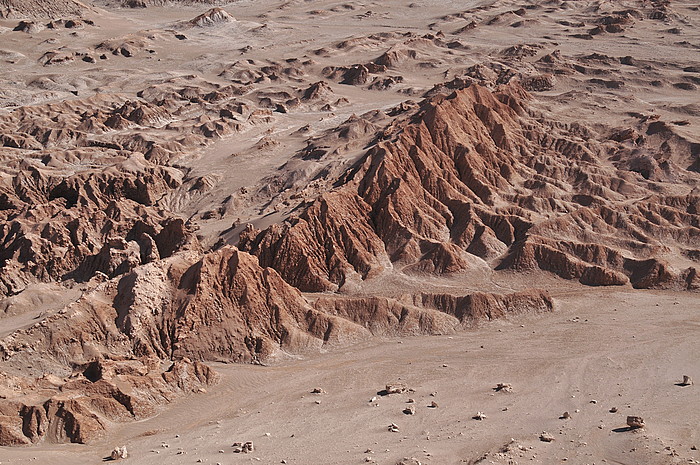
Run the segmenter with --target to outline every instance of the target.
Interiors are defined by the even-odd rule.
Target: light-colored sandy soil
[[[657,464],[698,463],[700,439],[697,386],[678,386],[683,374],[698,378],[700,310],[696,296],[661,292],[579,289],[557,295],[558,309],[554,314],[486,324],[480,329],[457,335],[379,340],[271,366],[217,365],[223,381],[205,393],[177,401],[155,418],[115,427],[106,439],[91,445],[48,445],[0,449],[3,464],[48,463],[56,464],[97,463],[116,445],[126,445],[131,455],[129,462],[143,464],[238,463],[347,464],[370,462],[391,465],[408,456],[428,464],[489,463]],[[381,396],[386,383],[404,382],[412,392]],[[630,432],[626,427],[626,415],[641,415],[648,427]],[[256,450],[248,454],[233,454],[232,443],[252,441]],[[415,415],[402,414],[409,398],[415,399]],[[494,391],[498,383],[511,383],[513,391],[509,393]],[[556,438],[551,444],[538,440],[544,430]],[[480,421],[471,418],[480,411],[487,417]],[[399,432],[387,431],[392,422],[399,427]],[[312,394],[313,388],[322,388],[326,393]],[[569,411],[571,419],[558,418]]]

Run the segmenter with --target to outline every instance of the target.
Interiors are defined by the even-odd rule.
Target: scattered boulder
[[[399,432],[399,426],[394,423],[393,423],[388,426],[388,431],[391,432]]]
[[[235,453],[247,453],[252,452],[254,451],[254,447],[253,442],[249,441],[244,443],[238,442],[237,442],[232,445],[234,454]]]
[[[119,447],[119,446],[113,449],[109,457],[113,460],[125,459],[128,458],[128,452],[126,446]]]
[[[23,20],[18,23],[18,25],[13,28],[13,31],[19,32],[32,33],[41,31],[44,28],[42,24],[32,21],[27,20]]]
[[[476,420],[482,420],[486,418],[487,416],[482,412],[477,412],[472,418]]]
[[[429,406],[431,408],[438,408],[439,406],[437,402],[433,401],[432,401]]]
[[[311,392],[313,394],[326,394],[326,392],[324,389],[317,387],[318,388],[314,388]]]
[[[693,381],[691,377],[687,375],[683,375],[683,379],[681,383],[678,383],[682,386],[689,386],[693,384]]]
[[[643,418],[639,416],[627,416],[626,422],[629,427],[635,429],[643,428],[645,427],[645,423]]]
[[[415,406],[412,404],[403,409],[403,413],[407,415],[414,415],[415,413]]]
[[[415,458],[412,457],[408,458],[404,458],[396,463],[396,465],[422,465],[420,461],[419,461]]]
[[[549,433],[545,432],[542,432],[539,437],[540,441],[545,442],[552,442],[555,440],[554,436]]]
[[[386,385],[385,390],[386,394],[399,394],[407,391],[408,390],[407,386],[403,383],[395,382],[397,383],[390,383]]]
[[[558,418],[565,420],[570,419],[571,417],[570,413],[567,411],[566,411]]]
[[[497,392],[511,393],[513,390],[512,385],[508,383],[498,383],[493,389]]]
[[[80,20],[76,19],[75,20],[71,19],[64,21],[64,27],[69,29],[80,28],[84,27],[84,22]]]

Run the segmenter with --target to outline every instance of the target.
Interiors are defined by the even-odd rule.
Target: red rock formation
[[[369,336],[362,327],[336,316],[324,314],[312,308],[298,291],[282,280],[274,270],[260,268],[256,259],[229,246],[201,258],[196,253],[181,254],[140,266],[124,276],[102,284],[70,306],[27,329],[14,332],[0,341],[0,367],[4,370],[21,367],[25,377],[13,377],[6,384],[21,389],[0,392],[0,439],[2,445],[23,444],[45,440],[60,442],[87,442],[100,436],[109,422],[143,418],[153,414],[157,405],[170,401],[173,397],[195,391],[216,381],[216,375],[205,365],[189,359],[247,361],[262,360],[280,351],[301,352],[318,349],[325,343],[344,343]],[[28,356],[32,361],[32,370],[26,370]],[[161,370],[163,363],[171,364],[170,368]]]
[[[85,442],[99,436],[110,422],[147,417],[159,404],[212,383],[217,377],[201,361],[215,360],[257,362],[285,353],[301,353],[377,335],[444,334],[515,313],[553,311],[553,300],[543,291],[501,295],[480,293],[458,296],[425,292],[396,299],[362,295],[361,282],[386,273],[433,274],[468,272],[473,269],[545,270],[588,285],[631,285],[635,287],[699,288],[700,195],[689,187],[698,181],[692,144],[673,134],[670,126],[653,123],[603,139],[583,126],[547,121],[527,108],[528,93],[513,83],[494,92],[461,77],[429,92],[451,91],[414,105],[406,104],[375,117],[354,117],[309,145],[299,156],[316,160],[370,143],[371,147],[351,169],[327,181],[335,186],[299,208],[297,216],[259,232],[248,226],[241,234],[239,249],[229,246],[204,254],[186,223],[161,207],[160,200],[183,184],[183,172],[165,165],[173,154],[238,128],[243,119],[269,118],[270,111],[252,112],[235,99],[243,87],[154,86],[139,94],[139,100],[81,101],[21,108],[0,118],[3,147],[27,156],[11,157],[0,184],[0,295],[16,294],[32,281],[91,281],[81,299],[0,341],[0,444],[25,444],[43,440]],[[307,103],[330,92],[329,87],[318,83],[296,94]],[[355,295],[323,295],[310,302],[300,291],[333,291],[345,287]],[[259,94],[260,99],[294,101],[294,94]],[[210,187],[207,177],[192,179],[194,191]],[[384,69],[362,66],[353,80]],[[163,137],[137,133],[140,127],[156,128]],[[283,71],[280,67],[256,70],[268,77]],[[188,119],[176,117],[203,107],[207,109]],[[650,149],[665,144],[666,157]],[[389,66],[401,57],[385,56]]]
[[[651,193],[643,178],[623,169],[611,168],[604,160],[608,147],[589,139],[594,136],[586,128],[542,120],[526,109],[527,94],[514,84],[493,92],[476,84],[447,96],[438,96],[425,101],[416,113],[398,120],[383,132],[385,141],[375,144],[352,172],[339,179],[339,188],[320,197],[297,217],[262,232],[247,229],[241,236],[240,247],[257,255],[263,265],[275,267],[287,281],[305,291],[335,290],[349,279],[366,278],[385,269],[445,273],[468,269],[475,254],[496,268],[530,269],[538,268],[591,285],[621,285],[631,280],[635,287],[682,286],[681,272],[662,264],[650,271],[644,265],[649,258],[659,262],[669,251],[668,240],[683,249],[692,248],[700,236],[699,195],[692,193],[683,197]],[[686,170],[682,175],[697,178],[697,174]],[[631,198],[647,196],[644,200],[629,202]],[[625,149],[617,146],[618,158]]]
[[[70,378],[55,386],[42,386],[41,380],[28,381],[24,396],[16,400],[0,400],[0,445],[19,445],[45,441],[59,443],[68,442],[87,443],[102,436],[109,423],[145,418],[155,413],[155,407],[181,395],[194,392],[216,381],[217,376],[205,365],[187,360],[178,360],[166,371],[160,371],[160,360],[141,359],[124,361],[95,361],[88,365],[84,372],[77,372]],[[36,403],[36,398],[48,396],[47,400]]]
[[[317,349],[324,343],[325,331],[321,333],[310,329],[310,322],[319,325],[322,319],[351,334],[361,332],[360,328],[334,318],[319,314],[308,304],[299,291],[285,282],[275,270],[260,267],[256,258],[231,247],[226,247],[206,256],[186,271],[179,280],[178,288],[185,292],[174,304],[178,311],[172,313],[166,324],[172,335],[172,355],[208,360],[224,359],[240,361],[263,360],[279,351],[300,352]]]
[[[536,289],[526,291],[507,294],[474,293],[464,296],[458,296],[442,294],[423,293],[411,296],[414,304],[426,308],[439,310],[455,317],[459,320],[461,327],[468,327],[483,321],[505,318],[512,315],[528,313],[542,313],[554,311],[555,304],[548,292]]]
[[[152,416],[156,407],[174,397],[193,392],[216,381],[216,374],[199,360],[262,361],[280,354],[317,351],[324,345],[343,345],[375,335],[446,334],[482,321],[527,311],[552,311],[552,299],[544,292],[505,295],[475,294],[461,297],[426,294],[396,300],[376,297],[321,297],[312,304],[273,269],[260,267],[256,258],[230,246],[201,257],[192,253],[182,253],[141,266],[126,274],[101,284],[69,306],[26,329],[19,330],[0,340],[0,377],[6,387],[0,393],[0,445],[26,444],[44,440],[56,442],[87,442],[99,437],[110,422],[120,422]],[[20,377],[6,374],[11,371],[27,373]]]
[[[235,18],[221,8],[215,7],[199,15],[188,22],[188,25],[199,27],[209,27],[231,22],[235,21]]]
[[[221,114],[238,92],[233,86],[205,85],[186,93],[184,88],[166,95],[161,89],[150,88],[141,93],[148,98],[126,100],[119,95],[99,96],[53,104],[20,107],[0,117],[0,143],[6,148],[2,155],[6,174],[0,181],[0,296],[15,294],[34,281],[86,280],[99,271],[110,277],[127,272],[137,266],[169,255],[184,247],[197,250],[196,240],[183,222],[156,205],[164,196],[181,186],[184,176],[181,170],[166,165],[173,154],[236,129],[242,123]],[[203,116],[172,124],[179,111],[202,110],[200,102],[206,102],[214,116]],[[158,136],[141,130],[157,128]],[[183,131],[200,136],[181,136]]]
[[[40,170],[32,168],[18,173],[11,189],[0,187],[10,209],[0,211],[3,221],[0,225],[0,294],[9,295],[20,291],[26,283],[37,279],[43,281],[64,279],[70,277],[84,281],[99,271],[111,277],[158,258],[168,256],[193,239],[180,220],[174,220],[164,212],[152,206],[158,197],[181,182],[172,171],[152,165],[141,158],[134,157],[127,163],[117,163],[107,172],[85,172],[63,178],[48,176]]]
[[[476,325],[481,322],[524,313],[541,313],[554,311],[554,302],[547,292],[538,289],[524,292],[503,295],[499,294],[475,293],[463,296],[423,293],[415,295],[407,295],[398,300],[379,297],[319,297],[314,304],[315,308],[329,314],[339,316],[364,326],[374,335],[384,336],[388,335],[447,334]]]

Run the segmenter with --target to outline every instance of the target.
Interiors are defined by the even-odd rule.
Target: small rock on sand
[[[407,391],[407,387],[405,384],[396,382],[398,383],[392,383],[386,384],[385,389],[386,393],[389,394],[397,394],[402,393]]]
[[[249,441],[244,443],[237,442],[232,445],[234,454],[235,453],[247,453],[252,452],[254,451],[254,447],[253,442]]]
[[[542,432],[539,437],[540,440],[544,442],[552,442],[555,440],[554,436],[546,432]]]
[[[422,465],[420,461],[419,461],[415,458],[412,457],[408,458],[404,458],[396,463],[396,465]]]
[[[642,417],[638,416],[627,416],[627,420],[626,421],[627,425],[631,428],[637,429],[638,428],[644,428],[645,424],[644,420]]]
[[[128,456],[128,454],[126,446],[121,446],[123,447],[115,447],[111,453],[109,457],[113,460],[126,459]]]
[[[683,386],[689,386],[693,384],[693,381],[691,377],[687,375],[683,375],[683,379],[681,383],[679,383]]]
[[[513,392],[513,389],[511,384],[507,383],[498,383],[495,388],[492,388],[497,392],[502,392],[509,393]]]
[[[486,415],[482,412],[477,412],[472,418],[476,420],[482,420],[486,418]]]
[[[403,409],[403,413],[408,415],[412,415],[415,414],[415,406],[412,404]]]

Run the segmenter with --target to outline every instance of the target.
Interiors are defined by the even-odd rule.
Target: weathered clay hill
[[[610,140],[599,140],[584,126],[551,122],[527,109],[528,94],[516,84],[502,86],[495,92],[476,84],[425,100],[418,111],[396,119],[352,171],[338,180],[339,187],[320,196],[293,218],[260,232],[249,227],[241,236],[240,247],[258,256],[262,265],[276,268],[287,282],[305,291],[337,290],[349,282],[358,282],[391,270],[407,273],[455,273],[488,263],[493,269],[527,270],[540,269],[590,285],[622,285],[630,282],[634,287],[696,289],[700,286],[697,266],[700,238],[700,199],[697,146],[681,140],[672,144],[656,140],[655,135],[670,128],[657,121],[611,133]],[[456,88],[465,84],[447,83]]]
[[[157,406],[183,394],[195,392],[216,381],[216,374],[200,361],[232,361],[259,362],[288,353],[296,354],[316,351],[325,345],[343,345],[375,335],[449,334],[483,320],[525,312],[547,312],[553,309],[552,299],[542,290],[500,295],[477,293],[464,296],[437,294],[406,295],[400,299],[323,297],[311,303],[272,269],[260,267],[255,257],[228,246],[200,258],[200,254],[185,252],[141,266],[120,278],[105,281],[61,311],[24,330],[15,331],[0,342],[0,377],[3,381],[0,393],[0,445],[29,444],[44,440],[55,442],[87,442],[100,436],[111,423],[143,418],[153,414]]]
[[[551,312],[555,303],[546,292],[535,290],[505,294],[464,292],[459,295],[411,289],[380,295],[363,291],[363,282],[390,273],[420,276],[443,276],[473,270],[544,270],[587,284],[696,289],[700,218],[696,148],[653,119],[636,127],[611,130],[607,141],[582,126],[552,122],[528,108],[529,94],[515,83],[494,90],[457,80],[444,84],[448,92],[391,110],[394,120],[376,134],[364,156],[327,191],[298,210],[298,214],[263,231],[245,228],[237,248],[225,245],[206,253],[189,225],[159,201],[186,183],[183,171],[168,164],[174,156],[216,134],[182,135],[213,122],[197,117],[171,125],[171,115],[198,110],[201,91],[171,86],[146,90],[141,101],[93,101],[96,110],[87,111],[79,99],[74,107],[42,105],[9,114],[0,123],[10,129],[1,195],[2,295],[20,295],[38,283],[60,282],[85,289],[80,299],[0,339],[0,375],[4,380],[0,403],[0,443],[85,442],[100,436],[111,423],[143,418],[174,397],[199,390],[217,379],[202,361],[262,362],[378,336],[449,333],[509,314]],[[228,97],[212,99],[216,116],[235,103],[236,91],[223,89]],[[246,110],[247,119],[222,121],[221,131],[235,131],[255,116]],[[159,134],[153,141],[138,135],[141,130]],[[344,292],[304,295],[302,291],[340,291]]]
[[[184,221],[158,204],[167,193],[183,185],[186,173],[168,164],[177,154],[193,149],[234,130],[244,123],[236,118],[235,97],[238,93],[232,86],[221,90],[162,85],[145,89],[148,100],[125,100],[122,96],[94,97],[67,102],[23,107],[1,117],[0,156],[4,163],[0,180],[0,295],[16,295],[29,283],[71,280],[87,281],[98,271],[112,277],[124,273],[141,264],[165,257],[182,248],[197,250],[198,245]],[[178,121],[183,112],[193,119]],[[207,102],[207,108],[201,108],[200,97]],[[246,119],[253,122],[256,118],[249,114]]]

